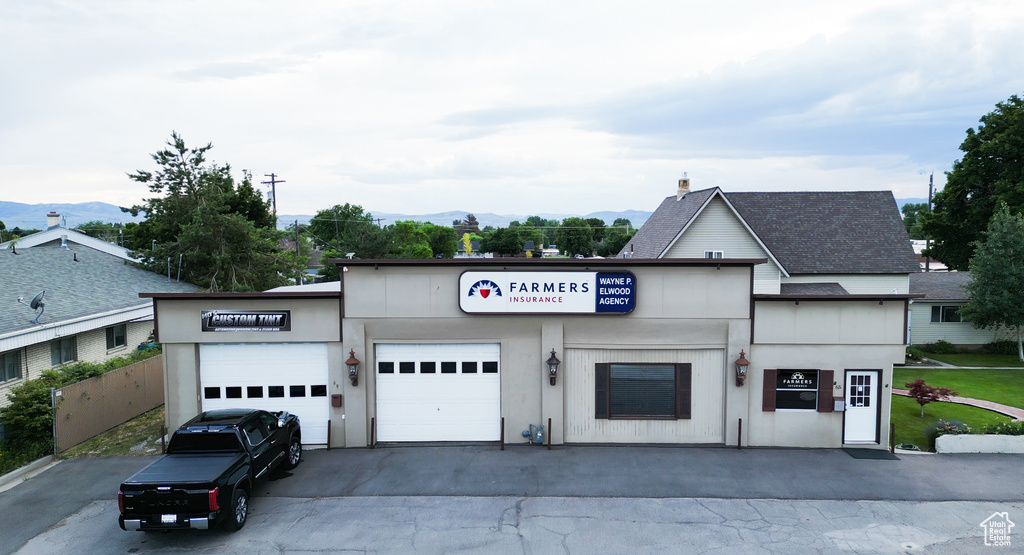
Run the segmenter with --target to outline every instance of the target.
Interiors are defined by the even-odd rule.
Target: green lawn
[[[920,417],[920,406],[911,398],[898,395],[892,395],[892,406],[891,421],[895,426],[895,443],[911,443],[926,451],[931,447],[924,433],[925,428],[938,420],[954,420],[964,423],[973,428],[987,424],[991,424],[1011,420],[1009,418],[997,413],[975,407],[943,402],[931,403],[925,406],[925,418]]]
[[[1016,355],[998,355],[975,353],[943,354],[925,353],[925,357],[958,366],[992,368],[1019,367],[1024,367],[1024,362],[1021,362]]]
[[[1024,371],[1012,369],[994,369],[988,368],[966,369],[924,369],[912,367],[894,368],[893,388],[906,389],[904,384],[922,377],[930,386],[947,387],[957,392],[959,396],[987,400],[1024,409]]]

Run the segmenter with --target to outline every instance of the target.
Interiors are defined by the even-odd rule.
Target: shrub
[[[1007,355],[1014,355],[1018,354],[1018,351],[1016,342],[1011,340],[999,340],[988,343],[983,347],[983,351],[988,354]]]
[[[1016,436],[1024,435],[1024,421],[1005,421],[994,424],[988,424],[980,428],[977,432],[983,434],[1013,435]]]
[[[925,346],[924,351],[939,354],[955,354],[957,351],[956,347],[952,344],[944,340],[940,340],[926,345]]]
[[[917,361],[918,360],[922,360],[924,357],[924,353],[921,349],[913,347],[906,347],[906,358]]]
[[[952,420],[948,421],[940,420],[925,428],[924,432],[929,442],[929,450],[934,450],[936,438],[945,435],[959,435],[972,433],[972,431],[966,424]]]

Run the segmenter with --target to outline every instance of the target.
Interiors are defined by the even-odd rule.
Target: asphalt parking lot
[[[1012,519],[1024,513],[1023,457],[1012,455],[909,455],[897,460],[856,460],[841,450],[755,449],[652,447],[558,447],[510,446],[503,452],[492,446],[455,446],[306,451],[302,464],[292,473],[278,473],[259,486],[248,525],[238,534],[216,531],[161,534],[126,533],[118,529],[115,495],[119,482],[153,459],[142,457],[84,458],[63,461],[0,494],[0,553],[222,551],[231,553],[354,550],[388,552],[417,551],[518,552],[643,552],[666,551],[707,552],[836,551],[957,553],[982,547],[980,522],[997,511],[1007,511]]]

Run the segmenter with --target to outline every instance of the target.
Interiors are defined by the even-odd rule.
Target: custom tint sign
[[[251,332],[267,332],[290,331],[290,310],[274,311],[207,310],[201,311],[202,332],[211,332],[240,331]]]
[[[464,312],[495,314],[506,313],[625,314],[634,311],[636,294],[636,277],[630,272],[490,272],[468,271],[460,275],[460,307]]]

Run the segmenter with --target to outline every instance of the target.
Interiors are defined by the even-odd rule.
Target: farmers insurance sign
[[[242,331],[259,332],[290,331],[290,310],[272,311],[211,310],[203,310],[201,314],[202,332]]]
[[[492,272],[468,271],[461,274],[459,288],[460,308],[467,313],[559,313],[590,314],[597,313],[624,314],[632,312],[635,307],[636,278],[631,272]]]

